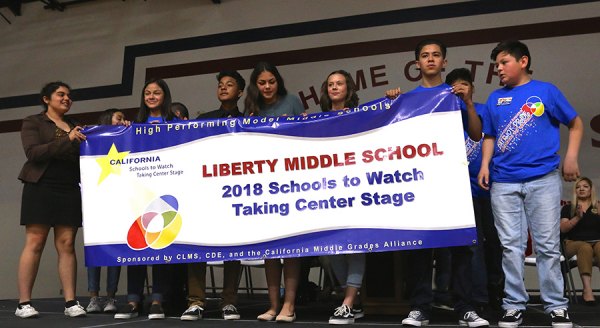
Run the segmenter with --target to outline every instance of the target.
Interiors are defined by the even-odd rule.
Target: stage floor
[[[169,317],[164,320],[148,320],[145,315],[129,320],[115,320],[112,315],[104,314],[91,314],[83,318],[68,318],[63,315],[64,302],[60,299],[35,299],[34,304],[37,310],[41,313],[38,319],[21,319],[14,316],[17,300],[0,300],[0,327],[41,327],[45,328],[66,327],[182,327],[198,326],[207,327],[237,327],[241,328],[252,327],[272,327],[272,323],[257,322],[256,316],[267,309],[268,303],[265,295],[257,295],[250,297],[240,293],[238,308],[242,318],[236,321],[226,321],[220,318],[221,313],[218,307],[218,300],[212,298],[205,310],[204,319],[194,322],[185,322],[180,320],[178,316]],[[339,303],[332,301],[321,301],[304,304],[297,307],[297,320],[293,325],[297,327],[322,327],[329,326],[327,321],[333,310]],[[591,307],[581,304],[575,304],[570,307],[570,315],[574,323],[574,327],[600,327],[600,306]],[[364,318],[356,320],[355,325],[363,327],[380,327],[399,326],[406,313],[399,313],[395,315],[371,315],[367,313]],[[531,304],[526,313],[522,327],[551,327],[549,316],[543,313],[542,307],[538,304]],[[457,318],[453,312],[439,309],[434,309],[430,323],[431,327],[458,327]],[[491,327],[497,327],[497,322],[501,313],[488,311],[481,315],[491,322]],[[83,306],[87,305],[88,297],[83,296],[79,298]],[[124,304],[124,297],[119,297],[120,304]]]

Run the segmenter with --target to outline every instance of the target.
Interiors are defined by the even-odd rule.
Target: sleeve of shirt
[[[28,160],[39,162],[46,161],[61,155],[67,153],[71,150],[72,144],[67,134],[59,138],[53,138],[49,140],[45,139],[41,130],[44,128],[44,122],[31,116],[24,119],[22,124],[21,135],[22,142],[25,153]]]
[[[480,114],[482,121],[482,130],[485,135],[496,137],[497,133],[496,135],[495,125],[492,119],[493,117],[492,112],[491,112],[494,107],[490,104],[490,99],[488,99],[487,103],[486,101],[485,107],[483,111],[483,115]]]
[[[562,123],[562,124],[567,125],[578,115],[574,108],[571,105],[566,98],[559,89],[555,86],[551,84],[552,106],[547,110],[550,110],[550,115]]]

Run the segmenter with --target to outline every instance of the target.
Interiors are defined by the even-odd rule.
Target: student
[[[465,145],[467,152],[467,159],[469,163],[469,173],[476,225],[478,237],[478,245],[473,246],[472,268],[473,276],[473,300],[481,309],[491,305],[496,308],[500,306],[501,284],[503,277],[501,263],[502,251],[497,231],[494,226],[494,220],[492,212],[489,191],[483,189],[478,185],[477,178],[481,165],[481,147],[483,140],[474,141],[465,133]],[[447,85],[467,84],[474,88],[471,72],[465,68],[459,68],[451,71],[446,77],[445,81]],[[474,103],[478,116],[483,117],[487,111],[485,104]]]
[[[166,82],[161,79],[149,79],[144,85],[141,97],[141,105],[136,117],[135,123],[149,123],[153,124],[160,123],[165,123],[168,121],[172,121],[175,117],[171,109],[172,100],[169,88]]]
[[[560,159],[559,122],[569,127],[569,141],[561,173],[566,181],[574,181],[579,175],[577,158],[583,130],[582,122],[573,108],[558,89],[552,84],[531,79],[529,72],[531,57],[526,45],[518,41],[503,41],[492,50],[491,59],[495,61],[500,81],[506,86],[493,92],[487,100],[488,113],[484,117],[484,129],[485,137],[482,148],[482,163],[477,182],[485,189],[490,189],[493,213],[503,250],[502,265],[505,277],[503,308],[505,312],[498,325],[502,327],[516,327],[521,324],[528,298],[524,283],[524,263],[528,225],[536,250],[539,285],[545,312],[550,315],[553,327],[573,327],[568,314],[568,301],[564,296],[564,288],[560,265],[560,240],[559,233],[561,186],[559,167]]]
[[[298,97],[287,93],[283,79],[274,65],[266,62],[258,62],[250,76],[250,83],[247,89],[247,95],[245,99],[245,115],[270,116],[294,116],[304,114],[304,109]],[[295,304],[300,274],[300,258],[285,258],[282,266],[281,259],[265,259],[265,269],[270,306],[268,310],[256,318],[260,321],[295,322],[296,318]],[[283,270],[285,290],[284,301],[280,311],[278,313],[280,302],[280,290],[282,269]]]
[[[421,85],[408,93],[422,92],[428,90],[437,90],[441,91],[450,89],[463,100],[466,108],[466,131],[470,138],[476,141],[481,140],[481,121],[476,112],[472,98],[473,89],[471,84],[457,84],[451,87],[443,82],[441,74],[442,70],[446,65],[446,47],[440,40],[423,40],[417,45],[415,52],[416,66],[421,72]],[[407,252],[408,263],[411,263],[407,275],[407,286],[411,287],[410,296],[411,312],[401,323],[406,326],[420,326],[427,325],[429,321],[433,299],[432,284],[432,249],[420,249]],[[472,252],[468,246],[460,246],[458,247],[449,247],[452,257],[452,291],[454,299],[454,309],[459,317],[459,324],[464,326],[475,327],[489,326],[489,322],[478,315],[472,302],[471,260]],[[388,97],[396,96],[400,93],[399,89],[386,91]]]
[[[217,88],[217,97],[221,104],[218,109],[205,113],[200,114],[196,119],[212,119],[243,116],[238,107],[238,101],[242,96],[246,83],[242,76],[237,71],[223,70],[217,76],[218,85]]]
[[[76,287],[77,261],[74,247],[75,239],[78,229],[82,224],[79,163],[79,143],[87,138],[82,132],[82,126],[65,114],[71,109],[72,101],[70,96],[71,88],[63,82],[53,82],[45,85],[39,93],[44,110],[42,113],[26,117],[22,122],[21,137],[27,160],[18,177],[24,184],[22,196],[21,219],[20,224],[25,226],[25,244],[19,261],[18,276],[19,303],[14,315],[22,318],[34,318],[40,315],[31,302],[31,294],[38,271],[41,258],[50,229],[54,228],[54,245],[58,254],[58,271],[65,302],[64,314],[69,317],[79,317],[87,315],[84,309],[76,300]]]
[[[136,119],[136,123],[166,123],[173,120],[174,116],[171,110],[171,96],[169,88],[166,82],[161,79],[152,79],[146,82],[142,90],[140,107]],[[147,276],[146,265],[131,265],[127,267],[127,288],[128,294],[127,299],[128,303],[121,307],[114,317],[116,319],[129,319],[137,317],[140,314],[142,306],[144,283]],[[152,286],[151,305],[148,316],[149,320],[162,319],[166,318],[162,307],[163,297],[167,287],[169,277],[170,269],[169,265],[152,265]]]
[[[337,70],[329,74],[327,78],[322,84],[321,88],[320,105],[323,112],[339,110],[350,108],[357,107],[359,102],[359,98],[357,94],[358,89],[354,81],[349,73],[343,70]]]
[[[356,318],[361,318],[364,314],[360,308],[355,308],[354,304],[357,300],[358,293],[362,285],[365,270],[366,258],[365,253],[357,253],[353,254],[345,254],[333,255],[329,257],[330,264],[335,276],[344,290],[344,298],[342,304],[334,310],[333,314],[329,319],[329,324],[353,324]],[[359,98],[356,92],[357,86],[349,73],[343,70],[338,70],[330,73],[322,84],[321,89],[320,105],[323,112],[342,110],[358,106]]]
[[[98,125],[128,125],[131,123],[125,119],[125,114],[120,110],[116,108],[111,108],[102,112],[98,120]]]
[[[174,116],[178,118],[180,120],[189,120],[189,112],[187,108],[183,103],[179,102],[173,102],[171,105],[171,110]]]
[[[297,96],[288,94],[283,79],[274,65],[266,62],[259,62],[255,67],[250,78],[250,83],[247,90],[247,95],[245,99],[245,115],[266,116],[296,116],[304,114],[305,110],[300,100]]]
[[[88,291],[90,294],[90,301],[86,309],[86,313],[100,313],[98,312],[112,313],[117,312],[116,301],[115,295],[117,290],[120,277],[121,267],[119,266],[110,266],[106,268],[107,274],[107,280],[106,285],[107,298],[103,303],[99,296],[101,267],[87,267],[88,287]],[[98,120],[98,125],[125,125],[129,122],[125,120],[125,114],[120,110],[115,108],[111,108],[102,112]]]
[[[212,119],[244,116],[238,111],[237,102],[242,96],[245,85],[245,81],[241,75],[236,71],[231,71],[223,70],[217,76],[217,97],[221,103],[221,108],[199,115],[197,119]],[[188,263],[188,309],[181,315],[180,319],[184,321],[194,321],[202,318],[206,301],[206,262]],[[222,296],[222,315],[225,320],[236,320],[240,319],[240,315],[236,307],[237,301],[237,293],[241,270],[241,261],[226,261],[224,264],[224,272]]]

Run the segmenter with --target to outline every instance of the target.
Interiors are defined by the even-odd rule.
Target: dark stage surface
[[[164,320],[148,320],[146,314],[132,320],[115,320],[111,314],[91,314],[83,318],[68,318],[64,316],[63,311],[64,302],[60,299],[35,299],[33,304],[40,313],[40,317],[36,319],[21,319],[14,316],[17,300],[0,300],[0,327],[41,327],[45,328],[64,327],[190,327],[237,327],[241,328],[252,327],[270,327],[286,325],[282,324],[258,322],[255,318],[269,307],[265,294],[251,297],[241,293],[238,308],[242,318],[236,321],[226,321],[220,318],[221,313],[216,299],[211,300],[205,310],[204,319],[197,321],[181,321],[178,316],[168,317]],[[335,307],[339,305],[338,301],[327,300],[319,302],[308,302],[297,307],[297,321],[291,325],[295,327],[323,327],[330,326],[327,321]],[[600,305],[592,307],[581,304],[575,304],[570,307],[570,315],[574,323],[574,327],[600,327]],[[375,315],[366,313],[364,318],[356,320],[355,326],[366,327],[380,327],[399,326],[406,313],[400,312],[396,315]],[[522,327],[551,327],[549,316],[543,313],[542,307],[538,304],[531,304],[526,313]],[[429,326],[436,327],[458,327],[457,319],[453,312],[434,308]],[[492,327],[497,327],[497,322],[500,314],[493,311],[487,311],[481,315],[490,321]],[[79,298],[83,306],[87,306],[88,297],[83,296]],[[124,297],[119,297],[119,303],[124,304]]]

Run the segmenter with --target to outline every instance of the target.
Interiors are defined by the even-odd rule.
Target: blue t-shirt
[[[161,116],[162,117],[156,117],[148,116],[148,117],[145,123],[156,124],[160,124],[172,122],[182,122],[185,121],[174,116],[170,121],[165,120],[165,118]]]
[[[490,172],[491,180],[497,182],[506,182],[511,183],[529,181],[545,175],[558,168],[560,160],[558,152],[560,146],[559,123],[567,125],[578,115],[568,102],[559,89],[550,83],[534,80],[516,87],[505,87],[492,92],[486,103],[488,113],[484,116],[483,127],[484,134],[496,137]]]
[[[161,116],[162,117],[156,117],[148,116],[148,117],[145,123],[158,124],[166,123],[165,119]]]
[[[290,116],[297,116],[301,115],[305,110],[299,98],[294,95],[289,94],[279,97],[275,103],[261,106],[258,116],[281,116],[285,115]]]
[[[466,154],[469,164],[468,168],[469,172],[472,196],[476,198],[490,198],[489,191],[482,189],[478,184],[477,178],[481,167],[482,154],[481,150],[482,146],[483,138],[476,142],[469,138],[468,133],[464,130]],[[482,120],[487,111],[485,104],[474,103],[475,107],[477,113]]]

